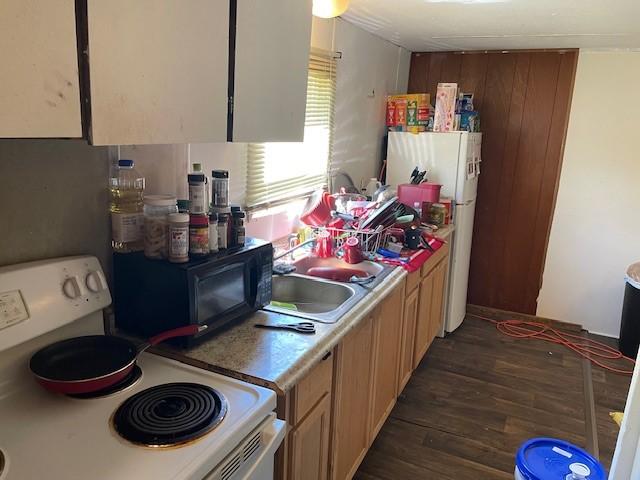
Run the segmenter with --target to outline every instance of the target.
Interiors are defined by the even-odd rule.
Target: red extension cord
[[[622,354],[617,350],[603,343],[577,335],[563,332],[544,323],[518,320],[513,319],[500,321],[474,314],[467,315],[493,323],[498,331],[512,338],[525,339],[538,339],[565,346],[579,355],[605,370],[624,375],[632,375],[635,360]],[[612,361],[625,360],[632,364],[631,370],[624,370],[605,364],[602,360]]]

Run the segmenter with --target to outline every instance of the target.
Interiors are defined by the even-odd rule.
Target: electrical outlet
[[[0,293],[0,330],[8,327],[28,319],[29,317],[25,303],[19,290]]]

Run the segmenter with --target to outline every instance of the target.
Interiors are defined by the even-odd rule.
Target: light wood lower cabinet
[[[373,441],[389,415],[399,395],[439,330],[442,322],[445,302],[444,298],[448,264],[448,247],[442,247],[425,265],[421,271],[410,275],[407,280],[397,287],[363,320],[317,365],[287,394],[279,397],[278,415],[289,423],[289,434],[278,453],[276,479],[299,480],[348,480],[353,477]]]
[[[336,480],[349,479],[353,476],[369,447],[369,416],[371,401],[372,374],[373,316],[365,319],[352,332],[348,334],[336,349],[336,356],[334,370],[334,390],[331,452],[331,479]]]
[[[330,417],[331,409],[331,393],[326,393],[308,415],[290,434],[290,461],[289,478],[303,480],[326,480],[329,460]]]
[[[332,402],[334,358],[333,352],[327,352],[324,358],[290,391],[285,395],[279,396],[277,412],[279,417],[287,421],[289,432],[276,455],[275,479],[312,480],[327,480],[329,464],[329,446]]]
[[[433,292],[431,300],[430,330],[429,335],[431,343],[437,335],[443,323],[444,315],[447,269],[448,265],[446,261],[442,260],[434,269],[432,273],[433,277]]]
[[[432,328],[431,323],[433,291],[434,287],[434,277],[431,273],[422,279],[419,288],[419,298],[418,315],[416,321],[415,339],[413,359],[413,369],[417,367],[431,343],[431,334]]]
[[[437,334],[443,322],[446,287],[445,283],[448,266],[448,246],[445,246],[432,256],[434,263],[424,265],[428,268],[423,267],[423,276],[419,288],[419,301],[415,332],[415,341],[413,353],[413,369],[417,367]]]
[[[405,300],[404,284],[397,288],[386,298],[382,302],[378,310],[378,314],[374,319],[373,376],[373,390],[371,416],[371,438],[375,438],[395,404],[397,397],[398,374],[399,372],[398,365],[400,353],[403,313],[403,308]]]
[[[416,323],[418,315],[419,299],[419,288],[415,288],[406,298],[404,305],[403,319],[401,337],[400,358],[398,378],[398,394],[402,391],[408,382],[413,372],[414,358],[414,350]]]

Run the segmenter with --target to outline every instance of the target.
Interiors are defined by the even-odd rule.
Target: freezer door
[[[475,201],[456,207],[455,229],[453,236],[453,245],[451,257],[448,294],[447,311],[444,328],[446,332],[452,332],[461,325],[466,315],[467,293],[472,239],[475,210]]]
[[[387,183],[395,187],[400,184],[409,183],[411,173],[416,166],[421,170],[427,170],[428,181],[444,185],[440,193],[444,196],[454,197],[458,180],[458,169],[460,146],[460,140],[463,134],[459,132],[445,133],[435,133],[429,132],[417,134],[402,132],[390,132],[388,142],[387,167]]]

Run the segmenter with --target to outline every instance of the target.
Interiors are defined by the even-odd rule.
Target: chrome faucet
[[[291,254],[295,251],[309,244],[313,243],[316,239],[309,239],[295,246],[276,256],[274,256],[273,260],[274,262],[286,256]],[[292,255],[291,260],[293,263],[293,257]]]

